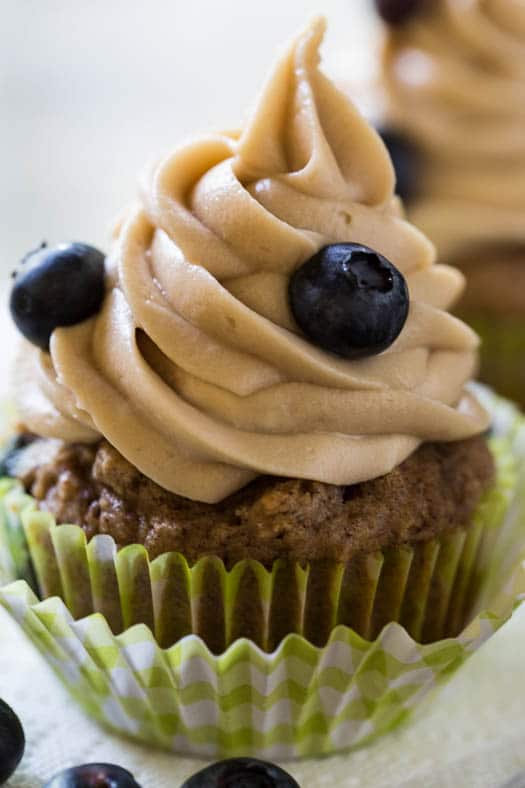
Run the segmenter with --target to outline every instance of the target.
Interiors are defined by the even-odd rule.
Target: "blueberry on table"
[[[135,781],[131,773],[121,767],[109,764],[87,764],[65,770],[55,776],[43,788],[140,788],[139,784]]]
[[[408,315],[409,307],[409,295],[405,279],[398,269],[383,256],[366,246],[353,243],[343,243],[325,246],[295,271],[289,283],[289,297],[292,313],[299,327],[311,342],[328,351],[351,360],[376,355],[390,346],[400,334]]]
[[[25,748],[25,738],[23,729],[20,720],[14,712],[4,701],[0,700],[0,785],[7,781],[16,770],[22,758]]]
[[[417,190],[417,174],[419,163],[419,157],[417,147],[403,135],[388,128],[379,128],[378,132],[382,139],[387,149],[393,164],[396,176],[396,192],[404,202],[409,202],[416,196]]]
[[[44,350],[49,350],[50,336],[56,328],[77,324],[96,314],[100,310],[104,297],[104,255],[93,247],[80,243],[70,243],[51,248],[41,247],[24,258],[24,265],[16,274],[10,298],[10,311],[18,330],[31,342]]]
[[[200,771],[188,779],[180,788],[300,788],[297,782],[287,773],[276,765],[255,759],[247,758],[237,758],[218,762]]]
[[[393,26],[402,25],[422,10],[428,5],[429,0],[375,0],[375,6],[380,17],[388,24]]]

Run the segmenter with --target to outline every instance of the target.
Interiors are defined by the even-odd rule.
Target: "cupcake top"
[[[437,244],[440,259],[454,261],[466,254],[469,258],[506,245],[523,247],[525,243],[525,44],[525,3],[521,0],[420,0],[406,19],[389,27],[384,57],[384,78],[387,95],[387,124],[414,140],[421,158],[416,178],[417,197],[409,207],[409,218]]]
[[[391,162],[379,137],[319,69],[319,51],[325,23],[318,18],[299,35],[278,62],[242,132],[212,134],[183,145],[154,168],[143,189],[140,202],[118,228],[106,267],[106,294],[100,314],[78,325],[53,331],[49,354],[25,342],[16,367],[16,395],[22,422],[34,432],[72,442],[96,442],[102,435],[136,468],[165,489],[194,500],[216,503],[261,474],[310,479],[335,484],[353,484],[389,473],[424,441],[456,441],[484,431],[489,417],[464,386],[477,367],[477,335],[446,311],[464,287],[458,271],[434,264],[434,248],[421,233],[401,218]],[[365,245],[392,263],[405,278],[410,298],[408,316],[398,337],[384,351],[351,360],[318,346],[300,328],[291,305],[290,282],[298,270],[326,246],[344,243]]]

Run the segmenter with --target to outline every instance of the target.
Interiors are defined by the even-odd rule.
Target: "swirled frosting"
[[[524,247],[525,237],[525,0],[432,0],[426,11],[406,24],[389,32],[384,63],[389,124],[413,137],[422,152],[422,162],[417,175],[419,196],[409,208],[408,217],[437,244],[440,259],[450,261],[485,253],[489,245],[500,250],[502,245]]]
[[[50,356],[26,345],[18,363],[17,392],[22,419],[35,432],[71,441],[97,441],[101,434],[136,467],[164,488],[192,499],[216,503],[261,473],[349,485],[383,475],[405,459],[422,441],[463,439],[487,428],[487,415],[464,387],[476,367],[477,338],[469,328],[445,311],[463,286],[461,273],[434,263],[434,248],[420,232],[400,218],[391,163],[379,138],[317,66],[325,22],[317,19],[296,39],[278,63],[242,133],[211,134],[181,147],[155,167],[144,187],[141,202],[118,228],[108,266],[107,294],[102,312],[92,321],[53,332]],[[291,315],[286,292],[291,273],[324,245],[346,240],[369,245],[390,259],[406,276],[411,296],[410,314],[401,335],[386,353],[352,363],[316,348],[302,336]]]

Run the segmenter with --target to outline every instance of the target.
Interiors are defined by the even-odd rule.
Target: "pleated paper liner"
[[[440,537],[411,547],[402,546],[355,557],[347,563],[317,561],[306,565],[278,560],[269,571],[256,561],[240,561],[228,572],[219,558],[203,557],[191,568],[181,554],[169,553],[150,561],[143,545],[132,545],[119,550],[110,535],[96,535],[88,544],[82,528],[72,525],[56,525],[51,515],[36,510],[34,501],[15,485],[4,494],[1,506],[18,575],[31,580],[31,567],[36,575],[36,591],[42,598],[61,597],[75,619],[101,612],[115,635],[138,623],[150,627],[161,647],[168,648],[186,635],[197,634],[214,653],[221,653],[238,638],[247,638],[266,651],[273,651],[287,634],[298,633],[315,645],[324,646],[335,626],[346,625],[365,638],[373,641],[388,622],[398,620],[412,637],[425,643],[458,634],[468,618],[494,550],[516,478],[513,457],[501,448],[497,451],[498,479],[494,489],[485,497],[470,528],[457,528]]]
[[[525,428],[516,410],[486,392],[482,395],[494,413],[495,436],[490,440],[498,465],[498,481],[482,502],[471,526],[411,548],[403,547],[358,557],[346,564],[319,562],[306,566],[277,561],[270,572],[253,560],[241,562],[228,572],[217,558],[204,558],[191,568],[180,554],[168,554],[150,562],[143,547],[135,544],[118,552],[110,536],[97,536],[87,545],[83,531],[77,526],[57,526],[11,479],[0,483],[0,587],[0,603],[15,617],[86,711],[115,731],[167,749],[214,757],[253,753],[277,759],[323,754],[364,743],[400,722],[430,689],[449,674],[508,618],[525,594],[525,574],[520,563],[525,547]]]
[[[220,656],[213,656],[200,638],[189,635],[169,649],[162,649],[148,627],[138,624],[115,637],[102,614],[93,614],[76,622],[58,596],[40,602],[23,580],[0,590],[0,602],[15,618],[86,713],[111,730],[146,744],[178,752],[213,758],[252,754],[275,760],[327,754],[367,743],[401,723],[429,692],[447,678],[504,623],[525,595],[525,571],[518,565],[489,611],[477,617],[459,637],[422,646],[415,642],[399,624],[389,623],[374,642],[366,641],[342,625],[333,630],[326,646],[320,650],[298,635],[289,635],[272,654],[265,653],[249,640],[238,640]]]
[[[471,311],[460,316],[480,335],[482,340],[481,357],[480,379],[497,390],[502,395],[525,407],[525,317],[517,315],[478,313]]]

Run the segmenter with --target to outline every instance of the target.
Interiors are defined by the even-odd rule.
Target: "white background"
[[[105,246],[110,221],[135,197],[137,175],[148,161],[195,132],[237,127],[256,95],[279,48],[312,16],[321,10],[329,18],[330,26],[325,48],[327,71],[341,81],[358,83],[369,73],[373,58],[374,21],[370,0],[0,0],[0,217],[0,276],[11,270],[21,255],[44,239],[52,243],[74,239]]]

